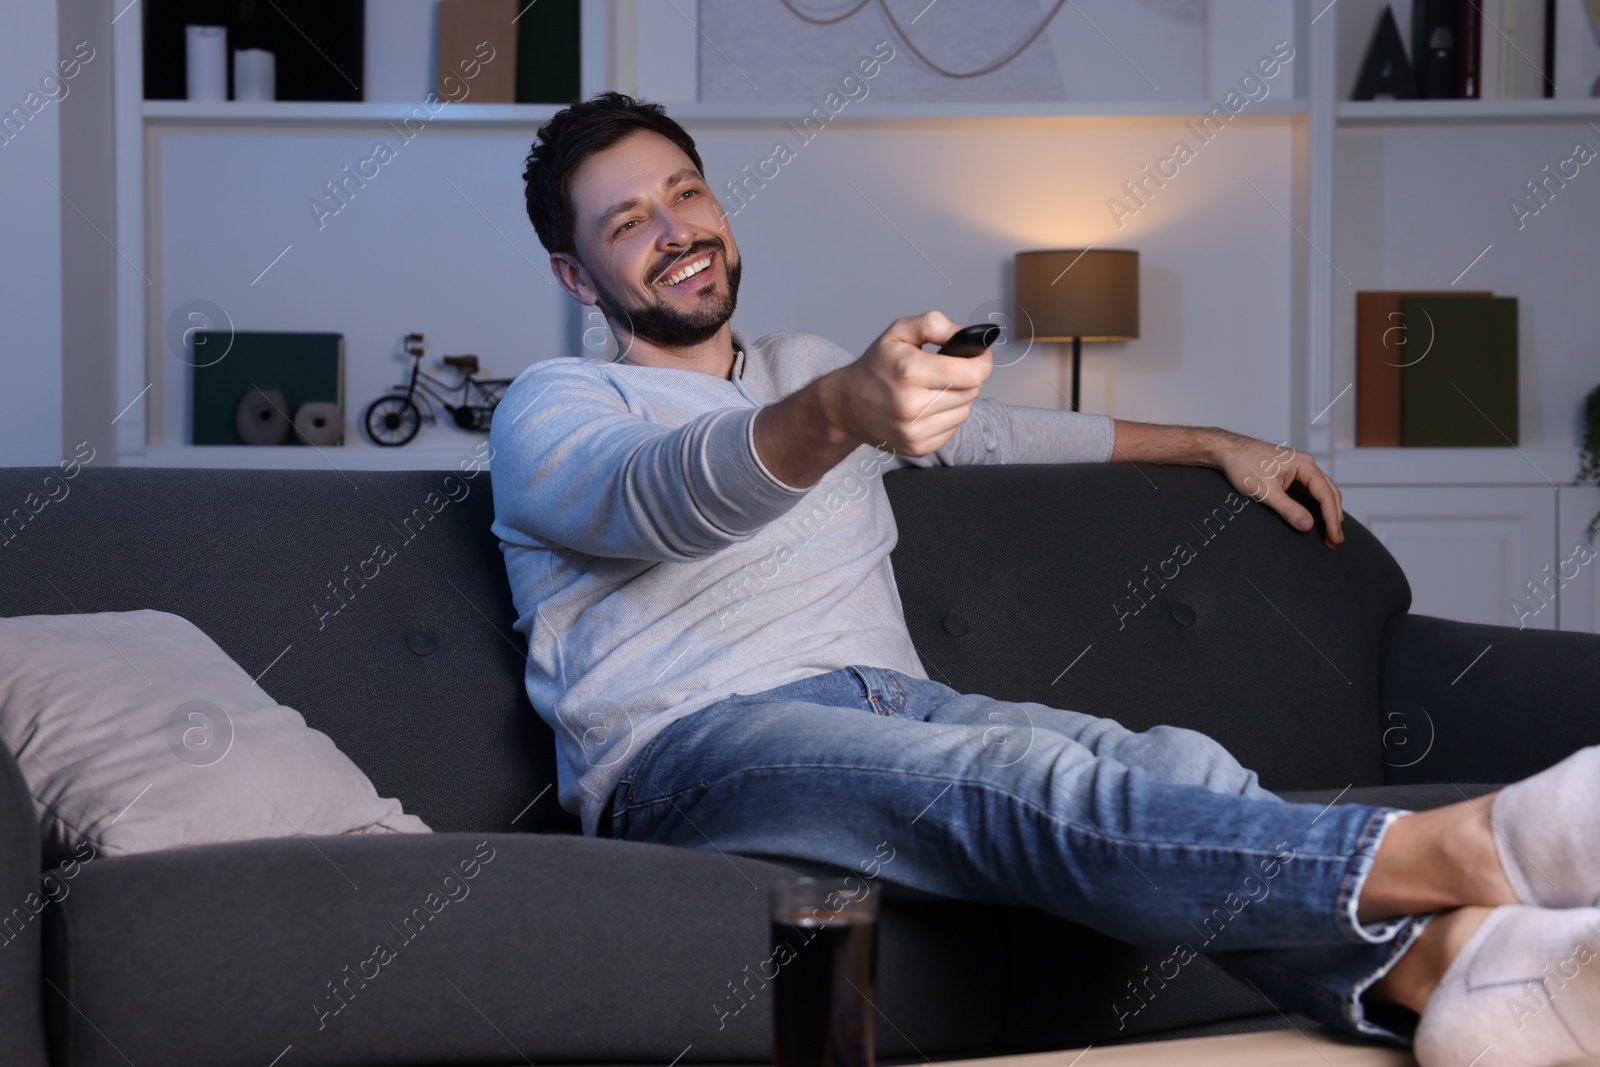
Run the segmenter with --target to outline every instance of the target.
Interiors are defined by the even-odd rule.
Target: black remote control
[[[937,354],[967,358],[978,356],[996,342],[1003,329],[999,324],[989,323],[965,327],[952,336],[939,350]]]

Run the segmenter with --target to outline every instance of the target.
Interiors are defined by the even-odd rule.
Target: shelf
[[[446,104],[431,115],[424,104],[396,102],[197,102],[178,100],[146,100],[143,104],[144,124],[166,126],[373,124],[411,120],[456,125],[524,125],[540,123],[554,115],[561,106],[548,104]]]
[[[430,115],[422,103],[356,102],[196,102],[176,100],[147,100],[142,104],[146,127],[382,124],[412,119],[451,126],[531,126],[549,119],[562,106],[551,104],[446,104]],[[857,123],[937,122],[955,120],[1046,120],[1192,118],[1209,114],[1220,103],[1201,101],[1120,101],[1102,102],[929,103],[925,102],[850,104],[830,120]],[[773,104],[667,103],[668,114],[688,126],[755,124],[765,125],[798,122],[816,104],[798,102]],[[1249,105],[1235,117],[1243,119],[1306,115],[1305,100],[1266,100]]]
[[[1525,446],[1518,448],[1342,448],[1329,457],[1316,457],[1333,479],[1341,485],[1498,485],[1561,486],[1574,484],[1579,461],[1576,450]]]
[[[162,467],[253,469],[389,470],[461,470],[461,461],[471,462],[484,453],[473,451],[478,438],[464,440],[451,446],[415,444],[393,448],[363,445],[317,448],[299,445],[269,446],[151,446],[141,455],[124,454],[118,462],[123,465]],[[490,464],[479,460],[480,470],[487,470]]]
[[[1340,127],[1356,127],[1423,123],[1447,125],[1537,122],[1541,123],[1582,121],[1600,118],[1600,98],[1573,98],[1567,99],[1433,100],[1377,101],[1340,102],[1336,110]]]

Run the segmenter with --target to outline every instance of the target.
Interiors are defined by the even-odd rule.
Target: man
[[[991,713],[1019,708],[928,680],[906,631],[889,559],[896,528],[879,473],[903,465],[1115,460],[1216,465],[1233,484],[1305,531],[1313,520],[1285,491],[1300,481],[1320,506],[1330,550],[1342,540],[1339,492],[1311,460],[1221,430],[1145,425],[1098,416],[1010,406],[977,396],[993,362],[928,353],[958,328],[938,311],[896,320],[859,358],[812,334],[775,334],[752,342],[730,327],[743,261],[690,137],[658,107],[610,92],[564,110],[542,127],[524,173],[529,214],[562,288],[605,314],[623,351],[613,364],[562,356],[531,365],[508,390],[492,426],[496,523],[529,652],[527,692],[559,738],[560,801],[594,834],[752,854],[819,870],[854,869],[886,842],[895,850],[884,880],[951,897],[1035,906],[1134,943],[1165,948],[1190,937],[1189,920],[1270,881],[1271,894],[1231,918],[1218,960],[1288,1005],[1353,1032],[1414,1040],[1424,1067],[1552,1064],[1600,1044],[1600,853],[1590,839],[1600,800],[1600,749],[1589,749],[1493,797],[1420,813],[1350,804],[1324,808],[1281,802],[1210,738],[1170,727],[1133,734],[1107,718],[1024,704],[1037,733],[1015,762],[983,759]]]

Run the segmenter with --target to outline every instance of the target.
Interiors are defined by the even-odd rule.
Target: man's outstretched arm
[[[858,360],[819,378],[784,399],[760,409],[751,429],[753,449],[767,471],[783,485],[807,488],[863,442],[911,458],[939,455],[942,462],[970,462],[937,451],[950,444],[972,413],[978,394],[993,367],[988,355],[969,361],[922,352],[920,344],[938,342],[955,332],[955,324],[936,311],[897,321]],[[1043,443],[1056,452],[1059,441],[1040,442],[1040,436],[1059,432],[1069,418],[1075,427],[1109,428],[1109,460],[1214,466],[1251,500],[1265,503],[1301,531],[1313,526],[1311,515],[1286,492],[1296,480],[1306,485],[1321,508],[1327,530],[1324,541],[1330,549],[1343,541],[1340,491],[1314,461],[1284,444],[1279,446],[1217,428],[1151,424],[997,404],[997,413],[1020,425],[1011,426],[1014,448],[1025,462]]]
[[[1155,424],[1116,420],[1111,461],[1212,466],[1221,471],[1235,487],[1258,503],[1265,503],[1301,531],[1312,528],[1313,516],[1286,492],[1297,481],[1305,485],[1320,507],[1326,529],[1324,540],[1329,549],[1344,541],[1342,499],[1339,489],[1311,458],[1286,445],[1276,445],[1218,428]]]

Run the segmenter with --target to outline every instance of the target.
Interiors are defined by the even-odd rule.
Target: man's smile
[[[685,291],[701,288],[712,280],[710,270],[716,255],[715,250],[702,254],[673,269],[656,283],[656,287]]]

